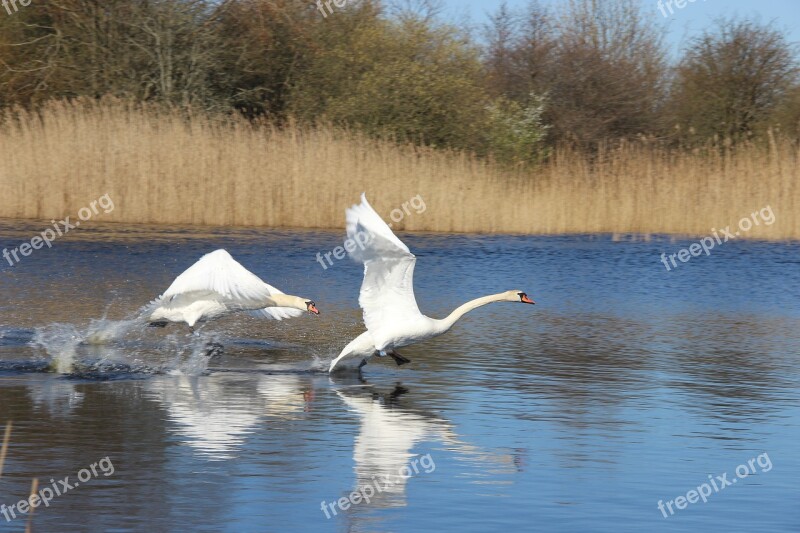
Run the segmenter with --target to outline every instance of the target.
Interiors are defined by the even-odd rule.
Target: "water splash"
[[[49,359],[50,370],[62,374],[93,376],[115,373],[136,373],[155,374],[175,372],[187,375],[199,375],[207,371],[210,345],[220,342],[216,335],[197,332],[193,334],[174,333],[161,337],[150,331],[138,319],[110,320],[102,318],[92,319],[86,327],[65,323],[56,323],[36,329],[29,344],[35,348],[42,349]]]
[[[86,335],[82,343],[92,345],[100,345],[107,344],[115,340],[123,338],[140,324],[137,319],[129,319],[115,321],[104,318],[100,319],[92,319],[86,331]]]
[[[165,345],[169,347],[169,351],[175,355],[163,363],[163,370],[172,374],[196,376],[206,372],[210,359],[209,354],[213,344],[219,344],[220,338],[215,334],[199,331],[189,334],[170,334],[165,340]]]
[[[87,327],[81,328],[73,324],[63,323],[55,323],[35,330],[29,345],[43,349],[50,359],[50,369],[58,373],[69,374],[75,371],[78,355],[82,347],[89,347],[94,354],[100,356],[100,360],[98,364],[122,361],[114,347],[109,345],[113,342],[120,339],[133,330],[136,324],[136,320],[126,320],[116,321],[104,319],[92,319]]]
[[[50,368],[58,373],[71,373],[75,359],[77,347],[82,341],[84,337],[75,325],[62,323],[55,323],[36,330],[31,341],[31,346],[43,348],[51,360]]]
[[[50,358],[50,369],[62,374],[70,374],[74,372],[79,347],[84,346],[100,347],[108,345],[134,331],[140,323],[138,316],[121,320],[108,320],[107,315],[114,302],[110,302],[100,319],[91,319],[88,325],[82,329],[73,324],[63,323],[55,323],[35,330],[33,337],[29,344],[34,347],[42,348]],[[103,354],[100,363],[109,363],[109,356],[113,353],[113,349]]]

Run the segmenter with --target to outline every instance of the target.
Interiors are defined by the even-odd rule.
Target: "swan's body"
[[[505,301],[509,302],[534,303],[524,292],[514,290],[475,299],[460,306],[444,319],[433,319],[422,314],[417,305],[413,289],[413,274],[416,262],[416,258],[373,209],[363,193],[360,202],[346,211],[348,240],[356,241],[360,245],[350,252],[351,257],[364,264],[364,277],[360,292],[359,303],[363,310],[363,316],[367,331],[349,343],[329,366],[331,372],[345,360],[353,360],[362,366],[371,355],[388,355],[393,357],[399,366],[410,361],[396,353],[395,349],[427,340],[445,333],[467,312],[493,302]],[[362,246],[356,236],[370,234],[370,239]]]
[[[256,316],[278,320],[299,316],[305,311],[318,314],[314,302],[306,298],[288,295],[263,281],[232,258],[227,251],[220,249],[205,255],[176,279],[164,293],[151,303],[148,319],[152,326],[163,326],[170,322],[185,322],[191,329],[197,322],[219,317],[240,311],[247,311]]]

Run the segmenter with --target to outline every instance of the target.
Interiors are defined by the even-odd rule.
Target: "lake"
[[[22,531],[30,518],[34,531],[609,531],[800,531],[800,355],[800,248],[799,244],[733,241],[667,271],[659,259],[691,244],[690,240],[601,235],[550,237],[429,234],[400,235],[419,259],[415,275],[416,295],[423,313],[440,318],[467,299],[511,289],[525,290],[538,305],[495,304],[475,310],[443,337],[401,350],[413,363],[398,368],[389,358],[372,359],[360,375],[328,376],[326,366],[363,328],[357,302],[362,268],[345,258],[323,266],[315,258],[341,244],[343,232],[101,225],[93,223],[10,265],[4,261],[0,273],[0,433],[7,419],[14,422],[0,486],[0,502],[7,510],[29,494],[33,477],[48,505],[6,520],[0,513],[0,530]],[[323,314],[276,322],[237,315],[203,325],[194,336],[185,327],[145,328],[135,314],[201,255],[223,247],[251,271],[286,292],[314,299]],[[2,247],[17,247],[47,226],[46,222],[0,221]],[[208,358],[207,342],[223,344],[223,354]]]

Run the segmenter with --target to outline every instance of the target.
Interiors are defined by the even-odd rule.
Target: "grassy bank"
[[[706,235],[712,229],[738,224],[739,219],[770,204],[774,212],[775,224],[754,226],[745,236],[770,239],[800,238],[800,191],[796,150],[787,142],[772,142],[769,148],[745,147],[726,155],[670,154],[646,145],[630,145],[603,153],[591,164],[582,156],[563,149],[545,166],[528,175],[506,172],[474,157],[369,140],[357,134],[329,128],[288,127],[281,130],[240,121],[220,121],[198,116],[187,119],[176,113],[141,110],[119,104],[78,104],[52,103],[35,115],[9,111],[0,125],[0,217],[51,219],[72,214],[107,192],[116,206],[102,221],[149,223],[333,228],[344,226],[343,208],[355,202],[363,189],[387,220],[390,212],[419,194],[425,200],[426,212],[407,216],[395,227],[408,230],[553,234],[595,232],[664,233]]]

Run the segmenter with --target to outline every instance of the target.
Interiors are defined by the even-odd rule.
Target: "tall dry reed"
[[[9,444],[12,427],[12,421],[9,420],[6,424],[3,438],[2,443],[0,446],[0,477],[2,477],[3,468]]]
[[[550,234],[601,232],[665,233],[706,235],[770,204],[777,219],[772,226],[755,226],[746,236],[771,239],[800,238],[800,192],[796,151],[789,142],[772,141],[768,148],[746,147],[721,155],[670,153],[638,143],[603,151],[591,160],[567,149],[558,151],[550,163],[528,174],[508,172],[471,156],[391,144],[333,128],[255,126],[243,120],[224,120],[116,103],[75,103],[55,102],[34,113],[9,110],[0,124],[0,217],[50,219],[70,215],[107,192],[116,207],[103,221],[145,223],[332,228],[343,227],[343,211],[364,190],[382,215],[419,194],[428,206],[424,214],[406,217],[398,227],[408,230]]]

